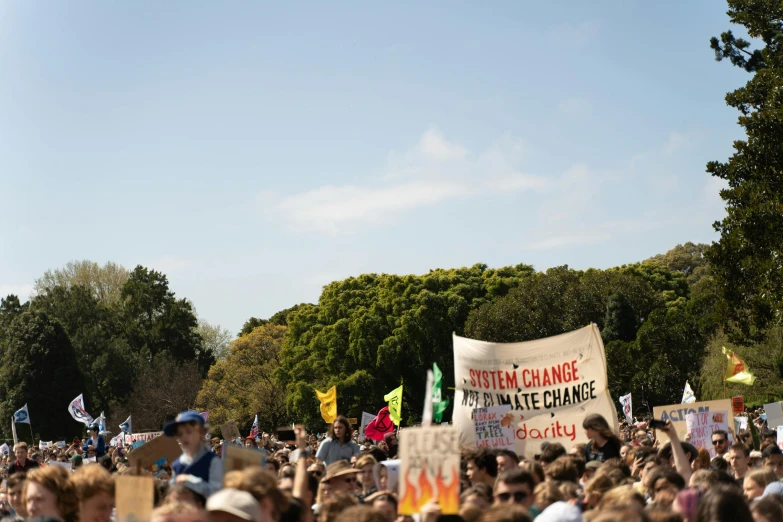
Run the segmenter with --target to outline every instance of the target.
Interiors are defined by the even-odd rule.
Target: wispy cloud
[[[384,173],[361,183],[336,186],[329,185],[282,197],[271,207],[274,214],[283,218],[295,229],[317,231],[336,234],[353,232],[360,225],[385,223],[405,212],[420,208],[435,206],[451,200],[472,198],[484,195],[543,189],[548,183],[546,178],[522,172],[517,165],[524,152],[524,146],[520,141],[507,137],[500,140],[483,153],[474,156],[466,147],[449,141],[436,129],[428,129],[411,149],[401,154],[390,153]]]
[[[29,300],[33,290],[33,284],[0,284],[0,297],[4,298],[11,294],[16,295],[20,300],[22,302]]]

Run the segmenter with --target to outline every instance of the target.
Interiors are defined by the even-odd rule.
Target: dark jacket
[[[37,461],[27,458],[24,465],[20,465],[16,460],[8,467],[8,474],[9,476],[17,472],[27,472],[32,469],[40,467],[40,465]]]
[[[103,437],[99,435],[96,443],[93,441],[92,437],[86,440],[83,445],[83,457],[87,459],[87,454],[88,446],[91,445],[95,447],[97,460],[105,456],[106,452],[106,446]]]

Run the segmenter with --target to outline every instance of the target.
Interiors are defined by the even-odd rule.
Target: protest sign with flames
[[[459,509],[460,465],[459,440],[456,428],[449,426],[435,426],[403,429],[400,433],[399,448],[401,463],[399,488],[400,492],[399,513],[405,515],[419,513],[422,507],[431,500],[437,500],[443,514],[457,514]]]

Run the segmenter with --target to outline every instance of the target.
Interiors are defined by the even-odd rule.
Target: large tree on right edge
[[[783,311],[783,2],[779,0],[729,0],[728,14],[732,22],[744,26],[750,36],[764,44],[763,48],[750,51],[751,42],[736,38],[729,30],[710,42],[718,60],[726,59],[754,75],[744,86],[726,95],[726,103],[740,111],[739,123],[745,130],[748,139],[734,141],[735,152],[726,163],[712,161],[706,166],[709,173],[728,182],[728,188],[721,191],[721,196],[726,203],[727,217],[714,225],[721,237],[707,254],[728,305],[728,321],[737,340],[758,339],[769,325],[780,322]]]

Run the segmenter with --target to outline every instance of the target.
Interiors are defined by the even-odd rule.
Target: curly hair
[[[79,501],[74,483],[70,479],[68,471],[61,467],[47,466],[48,467],[37,468],[28,472],[23,491],[23,503],[27,505],[27,497],[29,488],[31,484],[35,483],[53,493],[56,497],[57,508],[62,518],[63,522],[78,522],[79,514]]]

